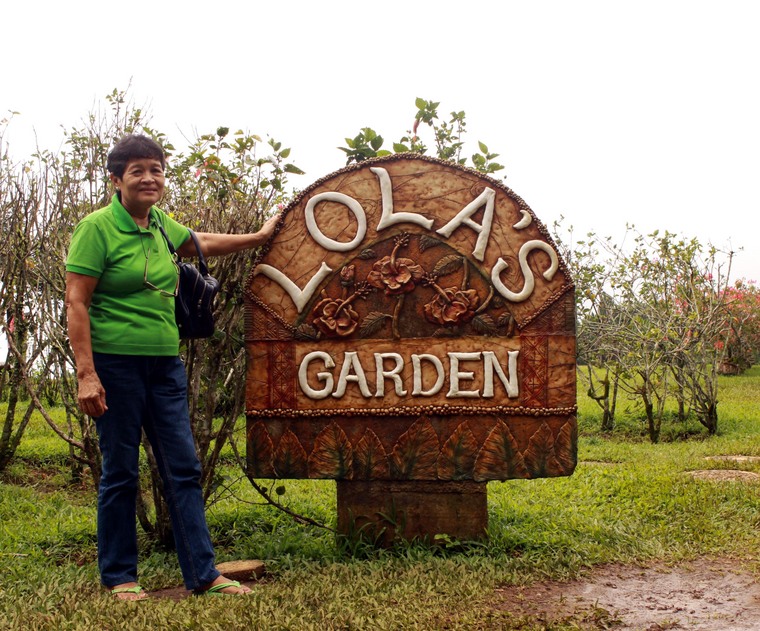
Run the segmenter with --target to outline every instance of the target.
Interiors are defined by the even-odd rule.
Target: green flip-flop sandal
[[[232,587],[238,588],[242,586],[239,581],[229,581],[220,583],[202,591],[196,592],[197,595],[245,595],[243,594],[229,594],[222,591],[227,588]]]
[[[134,602],[147,599],[147,593],[141,586],[138,585],[131,587],[112,588],[110,591],[117,599],[127,602]],[[119,598],[119,594],[133,594],[137,595],[137,598]]]

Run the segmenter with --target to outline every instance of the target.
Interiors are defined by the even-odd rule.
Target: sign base
[[[355,481],[337,480],[338,533],[352,540],[361,539],[382,547],[389,547],[398,539],[410,540],[417,539],[435,543],[445,538],[463,542],[486,539],[487,535],[488,516],[487,511],[487,483],[471,481],[387,481],[383,480]]]

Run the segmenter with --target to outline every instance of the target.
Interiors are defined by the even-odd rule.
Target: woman
[[[182,257],[198,254],[187,229],[155,206],[164,192],[165,155],[158,144],[143,135],[128,135],[118,142],[108,156],[107,167],[116,191],[109,205],[85,217],[75,228],[67,260],[66,302],[69,336],[77,367],[79,408],[95,419],[102,453],[102,474],[98,498],[98,559],[102,582],[118,599],[137,600],[148,597],[137,582],[136,494],[138,489],[138,457],[142,429],[147,434],[158,464],[171,517],[179,561],[186,587],[197,593],[245,594],[251,590],[219,574],[214,565],[214,553],[205,518],[198,460],[189,421],[184,367],[179,358],[179,337],[173,315],[178,272],[158,225],[162,225]],[[208,258],[259,246],[269,239],[279,217],[273,217],[256,233],[234,235],[197,232],[202,251]]]

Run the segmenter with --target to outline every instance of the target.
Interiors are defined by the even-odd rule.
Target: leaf
[[[397,153],[401,153],[408,152],[410,151],[409,147],[401,143],[393,143],[393,151]]]
[[[427,102],[423,99],[419,97],[418,96],[415,100],[415,106],[420,110],[425,108],[427,104]]]
[[[561,468],[556,458],[554,447],[554,437],[551,429],[545,421],[531,437],[527,448],[523,455],[525,462],[527,468],[533,478],[550,477],[560,475]]]
[[[554,447],[555,455],[561,471],[560,475],[570,475],[575,469],[577,462],[577,425],[574,419],[568,421],[561,427],[556,439]]]
[[[389,476],[389,467],[388,458],[381,442],[375,433],[371,429],[366,429],[362,437],[356,445],[354,449],[354,474],[353,479],[371,480],[387,479]]]
[[[287,173],[302,175],[305,173],[303,170],[296,166],[290,163],[286,163],[283,168],[283,170]]]
[[[309,478],[335,479],[350,479],[352,475],[353,454],[351,444],[345,433],[334,421],[324,428],[316,437],[314,447],[308,459]]]
[[[457,326],[449,328],[441,327],[435,330],[432,335],[433,337],[440,338],[448,337],[448,338],[460,336],[460,327]]]
[[[498,326],[503,327],[509,326],[512,321],[514,321],[514,318],[511,313],[505,312],[500,315],[498,321],[497,319]]]
[[[284,432],[281,438],[274,454],[274,468],[277,476],[283,478],[308,478],[308,470],[307,455],[296,435],[289,429]]]
[[[263,422],[259,421],[252,425],[247,434],[247,466],[248,470],[254,477],[265,478],[275,477],[275,473],[273,463],[273,444],[270,436]]]
[[[488,154],[488,149],[486,145],[483,142],[479,141],[478,140],[478,144],[480,151],[484,154]]]
[[[284,148],[279,154],[282,159],[286,159],[290,154],[291,152],[291,148]]]
[[[400,437],[393,449],[391,460],[391,469],[393,477],[399,479],[437,479],[436,462],[440,449],[438,438],[429,420],[425,417],[421,417]]]
[[[498,420],[496,425],[491,430],[476,458],[474,473],[475,481],[496,480],[503,480],[529,477],[524,460],[520,452],[516,441],[508,427],[502,420]]]
[[[463,265],[463,258],[459,255],[448,255],[439,260],[436,264],[432,273],[435,276],[443,276],[458,270]]]
[[[296,328],[294,335],[295,339],[301,341],[316,341],[318,338],[318,333],[316,329],[312,326],[306,323],[303,323]]]
[[[369,248],[362,250],[362,251],[358,256],[358,258],[362,260],[366,260],[373,259],[377,257],[376,253],[370,248]]]
[[[467,422],[462,422],[443,445],[437,460],[437,475],[440,480],[452,480],[473,479],[474,467],[478,449],[477,441]]]
[[[419,248],[421,253],[429,249],[443,245],[442,242],[438,239],[426,234],[421,236],[419,242]]]
[[[368,337],[378,332],[382,327],[386,319],[392,319],[391,315],[379,312],[370,312],[362,322],[359,332],[361,337]]]
[[[478,333],[490,335],[496,335],[497,331],[496,325],[492,317],[487,314],[482,314],[476,316],[472,321],[473,326]]]

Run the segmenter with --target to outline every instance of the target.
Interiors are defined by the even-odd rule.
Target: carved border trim
[[[340,417],[347,416],[355,417],[378,416],[390,417],[397,416],[404,417],[426,415],[438,416],[447,415],[477,416],[499,414],[511,416],[529,416],[538,417],[561,416],[569,416],[577,413],[577,406],[554,408],[517,407],[497,406],[490,407],[478,406],[457,406],[445,405],[429,406],[378,408],[365,407],[361,408],[323,409],[313,409],[303,410],[279,408],[275,409],[246,409],[246,415],[250,417],[263,418],[278,418]]]

